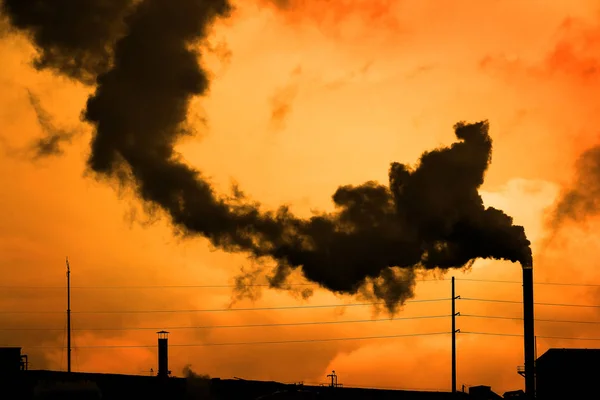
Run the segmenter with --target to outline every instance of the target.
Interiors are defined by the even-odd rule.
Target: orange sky
[[[247,193],[271,207],[286,203],[305,216],[313,209],[331,209],[330,197],[338,185],[375,179],[385,183],[390,161],[415,162],[423,151],[453,142],[453,123],[489,119],[495,150],[482,194],[487,205],[500,207],[525,227],[534,248],[535,281],[600,283],[596,253],[600,239],[593,220],[584,226],[567,226],[551,245],[540,250],[544,212],[571,177],[577,154],[597,141],[597,95],[599,88],[600,9],[596,1],[478,1],[472,0],[330,1],[324,10],[320,0],[300,0],[281,11],[263,2],[246,2],[231,19],[218,24],[211,40],[215,50],[204,58],[214,77],[209,97],[196,100],[189,113],[200,134],[179,146],[187,162],[202,169],[223,192],[234,178]],[[90,89],[28,66],[34,51],[26,38],[6,34],[0,41],[0,145],[0,266],[6,286],[64,286],[64,255],[72,260],[73,286],[229,285],[246,258],[211,250],[204,239],[178,239],[164,219],[149,225],[132,221],[132,209],[143,219],[139,205],[131,195],[84,175],[91,128],[78,120]],[[133,345],[156,344],[155,330],[84,331],[78,329],[146,327],[171,330],[171,344],[213,343],[377,336],[449,331],[450,318],[259,328],[175,330],[171,327],[377,319],[370,307],[223,312],[119,314],[122,310],[211,309],[228,307],[232,294],[229,288],[73,289],[73,311],[112,310],[115,314],[73,314],[74,346]],[[212,376],[319,382],[334,368],[343,384],[450,390],[450,336],[446,335],[375,340],[244,346],[171,347],[170,368],[179,375],[185,365]],[[66,368],[65,353],[60,349],[39,350],[31,347],[64,345],[64,289],[1,289],[0,310],[54,311],[58,314],[0,314],[0,328],[51,327],[58,331],[0,331],[0,344],[23,346],[34,368]],[[490,385],[499,393],[524,386],[515,366],[523,364],[522,338],[463,334],[458,339],[458,385]],[[478,261],[471,272],[457,272],[457,293],[463,297],[521,300],[521,285],[460,281],[465,278],[520,281],[520,267],[506,262]],[[74,350],[74,370],[137,373],[157,367],[155,348],[88,349]],[[79,132],[62,156],[31,162],[15,151],[42,134],[26,92],[34,93],[59,127]],[[259,307],[348,303],[358,301],[319,291],[306,301],[290,294],[265,290],[257,301],[241,300],[234,307]],[[536,302],[599,304],[600,292],[592,287],[536,285]],[[461,331],[521,334],[521,322],[464,317],[457,319]],[[537,322],[537,336],[600,337],[599,325]],[[521,305],[460,301],[457,308],[462,314],[521,317]],[[537,319],[600,321],[597,309],[537,306]],[[408,303],[398,317],[449,315],[450,302]],[[450,281],[418,282],[415,300],[449,297]],[[595,347],[597,342],[538,338],[538,354],[550,347]]]

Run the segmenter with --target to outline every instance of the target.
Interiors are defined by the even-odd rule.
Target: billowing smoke
[[[2,12],[10,18],[11,26],[27,32],[36,46],[39,54],[33,64],[38,68],[48,68],[69,77],[93,85],[97,75],[109,69],[112,58],[111,48],[118,37],[124,33],[125,27],[122,19],[138,0],[88,0],[84,1],[70,0],[2,0]]]
[[[337,211],[301,220],[283,207],[275,212],[266,212],[238,192],[231,198],[217,195],[199,171],[183,163],[173,148],[180,138],[191,133],[185,126],[190,98],[207,94],[209,86],[207,75],[198,62],[200,45],[215,19],[228,16],[232,8],[226,0],[153,0],[113,2],[121,6],[106,7],[105,0],[41,1],[4,0],[3,9],[15,26],[29,33],[40,50],[40,65],[86,82],[86,76],[97,72],[96,91],[88,100],[84,118],[95,127],[89,166],[98,176],[120,180],[133,186],[142,200],[164,210],[177,228],[187,234],[205,236],[214,245],[227,251],[246,252],[257,259],[266,258],[277,262],[270,281],[273,287],[284,287],[291,272],[299,269],[306,278],[333,292],[356,294],[370,281],[370,294],[384,301],[391,311],[413,294],[415,268],[445,269],[467,265],[477,258],[503,259],[528,265],[532,263],[530,247],[522,227],[513,225],[512,218],[497,209],[485,207],[478,192],[491,159],[492,144],[487,121],[472,124],[460,123],[454,127],[458,141],[449,147],[425,152],[415,169],[393,162],[389,171],[389,185],[368,182],[357,186],[340,186],[332,197]],[[79,40],[65,38],[77,31],[88,18],[93,28]],[[37,4],[38,12],[29,11],[22,3]],[[99,62],[111,54],[111,66]],[[108,51],[110,41],[117,37],[115,45]],[[103,17],[108,26],[100,28]]]
[[[489,124],[485,121],[473,124],[458,123],[454,128],[459,141],[448,147],[424,153],[415,169],[395,162],[390,166],[388,187],[371,181],[359,186],[341,186],[332,197],[338,211],[332,214],[316,216],[306,221],[293,220],[298,232],[290,242],[278,244],[271,255],[281,262],[274,275],[280,283],[295,268],[301,267],[305,277],[335,292],[355,293],[367,278],[375,278],[373,294],[386,302],[389,309],[412,294],[412,286],[405,281],[414,282],[412,271],[415,267],[447,269],[466,265],[476,258],[492,258],[509,260],[527,265],[532,265],[532,254],[523,227],[513,225],[512,218],[495,208],[485,207],[478,192],[491,158],[492,143],[488,133]]]
[[[210,399],[214,397],[211,394],[211,377],[207,374],[198,374],[192,370],[192,366],[189,364],[183,367],[183,374],[186,379],[186,399],[197,399],[195,400]]]
[[[549,223],[551,228],[555,232],[562,227],[564,223],[571,221],[579,222],[589,217],[600,215],[600,147],[592,147],[583,153],[577,161],[575,178],[571,185],[564,189],[561,194],[550,215]]]

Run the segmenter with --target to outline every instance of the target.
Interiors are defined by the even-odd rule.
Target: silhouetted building
[[[0,375],[5,376],[15,374],[19,372],[22,368],[21,347],[2,347],[0,350]]]
[[[600,349],[580,349],[557,348],[550,349],[536,360],[536,392],[538,400],[557,399],[571,399],[600,398],[600,388],[597,383],[600,376]]]
[[[264,381],[252,381],[240,379],[223,380],[216,378],[175,378],[163,379],[156,376],[136,376],[128,375],[30,370],[20,371],[10,380],[0,380],[0,399],[43,400],[128,400],[136,399],[149,400],[275,400],[408,400],[466,400],[474,397],[466,393],[412,391],[408,390],[389,390],[343,387],[315,386]]]
[[[319,386],[287,384],[277,382],[257,381],[238,379],[228,380],[213,378],[211,382],[211,398],[217,400],[241,400],[300,399],[343,400],[449,400],[471,399],[470,395],[465,393],[413,391],[407,390],[390,390],[346,387],[332,387],[327,385]]]
[[[514,400],[525,399],[525,392],[522,390],[517,390],[513,391],[508,391],[503,394],[503,398],[506,399],[512,399]]]
[[[491,390],[491,386],[485,386],[481,385],[479,386],[473,386],[469,388],[469,394],[471,399],[478,400],[498,400],[503,398]]]
[[[3,381],[0,378],[0,399],[43,400],[128,400],[136,399],[149,400],[186,400],[186,380],[182,378],[161,379],[157,377],[110,374],[87,373],[35,370],[19,371],[12,379]]]
[[[286,390],[284,391],[278,391],[274,393],[267,395],[258,397],[256,400],[318,400],[322,398],[319,394],[314,392],[301,390]]]
[[[332,383],[319,385],[289,384],[270,381],[254,381],[237,378],[226,380],[188,373],[186,378],[167,378],[170,374],[168,367],[168,350],[167,332],[161,331],[159,335],[158,350],[159,372],[158,376],[149,376],[36,370],[29,370],[27,356],[21,354],[21,347],[0,348],[0,399],[18,398],[24,400],[127,400],[135,399],[152,400],[251,400],[264,399],[283,400],[287,399],[306,400],[318,399],[323,400],[456,400],[473,398],[469,394],[463,393],[405,390],[386,390],[371,388],[344,387],[337,382],[337,375],[334,370],[328,377]],[[495,400],[489,387],[479,387],[487,397],[476,397],[481,400]]]
[[[33,398],[37,400],[102,400],[102,393],[96,382],[86,381],[61,381],[57,382],[53,381],[41,381],[33,387]]]

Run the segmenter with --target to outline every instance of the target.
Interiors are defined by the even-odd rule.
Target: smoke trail
[[[226,0],[180,0],[175,4],[170,0],[144,0],[124,19],[125,33],[114,45],[112,68],[98,75],[96,92],[89,98],[84,118],[96,127],[88,166],[99,175],[131,184],[145,202],[160,207],[169,215],[174,225],[187,234],[204,236],[223,250],[245,252],[256,258],[268,257],[277,263],[270,280],[271,286],[285,288],[287,279],[294,270],[300,270],[306,278],[333,292],[355,294],[365,290],[365,283],[370,283],[370,294],[384,301],[391,310],[413,295],[415,267],[447,269],[467,265],[477,258],[498,258],[531,265],[531,252],[523,227],[513,225],[511,218],[499,210],[485,207],[478,192],[491,159],[492,144],[487,121],[471,124],[459,123],[454,127],[458,141],[451,146],[424,153],[415,169],[399,163],[391,164],[388,186],[369,181],[359,186],[341,186],[332,196],[337,211],[304,219],[297,218],[284,207],[274,212],[263,212],[258,205],[239,195],[232,199],[218,196],[199,171],[182,163],[173,148],[180,137],[189,133],[185,128],[188,104],[191,97],[207,94],[209,84],[207,76],[200,66],[194,44],[204,39],[211,24],[217,17],[227,17],[232,8]],[[15,6],[16,1],[5,1],[4,10],[17,27],[33,32],[46,32],[45,37],[55,37],[53,18],[47,24],[36,17],[27,22],[28,13]],[[32,36],[43,53],[51,50],[58,54],[86,54],[91,60],[107,50],[94,45],[107,40],[101,31],[88,47],[66,46],[54,40],[48,50],[36,34]],[[83,74],[61,64],[57,58],[51,68],[81,79]],[[85,0],[97,7],[105,2]],[[95,69],[81,66],[87,73]],[[60,27],[70,32],[76,28]]]
[[[230,7],[226,0],[203,1],[199,0],[178,1],[176,8],[170,0],[146,0],[140,4],[132,15],[127,18],[128,34],[116,43],[114,54],[114,66],[108,73],[98,76],[96,93],[88,100],[85,118],[96,126],[96,133],[92,143],[92,153],[88,163],[92,170],[106,176],[127,176],[135,183],[142,199],[166,209],[175,224],[188,233],[200,234],[208,238],[217,246],[232,250],[258,250],[258,244],[254,243],[256,228],[259,232],[280,227],[269,217],[260,215],[255,207],[242,204],[234,205],[217,196],[209,183],[204,180],[200,172],[182,163],[173,149],[180,137],[189,134],[185,127],[189,102],[193,96],[206,94],[209,84],[207,76],[198,63],[198,55],[191,45],[205,38],[207,30],[216,17],[229,15]]]
[[[36,159],[63,154],[62,144],[71,142],[76,132],[71,130],[67,130],[56,127],[47,111],[42,106],[38,97],[30,91],[28,90],[29,101],[34,109],[38,122],[44,134],[42,137],[38,138],[33,142],[31,147],[34,153],[33,158]]]
[[[577,161],[575,178],[571,185],[563,190],[550,215],[548,222],[551,229],[556,233],[567,221],[580,221],[600,213],[600,147],[592,147],[583,153]]]
[[[272,254],[280,263],[274,274],[281,283],[293,268],[301,268],[306,277],[332,291],[343,293],[356,293],[367,278],[375,279],[373,294],[386,302],[389,309],[411,296],[414,277],[410,271],[399,272],[397,267],[410,270],[416,267],[447,269],[467,265],[476,258],[495,258],[532,265],[532,254],[523,227],[514,225],[511,217],[492,207],[485,208],[477,190],[481,185],[491,157],[492,144],[487,121],[471,124],[458,123],[454,128],[459,141],[449,147],[427,152],[422,155],[419,165],[413,170],[402,164],[392,163],[389,174],[389,186],[368,182],[359,186],[341,186],[332,197],[338,210],[335,214],[316,216],[307,221],[297,221],[300,240],[280,245]]]
[[[9,16],[12,26],[29,34],[39,53],[34,65],[39,69],[48,68],[62,74],[92,85],[98,74],[107,70],[111,61],[111,49],[114,42],[124,31],[123,18],[138,0],[89,0],[83,1],[71,0],[2,0],[2,12]]]
[[[96,126],[89,163],[91,169],[103,176],[125,180],[134,184],[141,198],[165,209],[175,223],[187,233],[202,234],[218,246],[232,250],[250,249],[254,254],[261,254],[261,244],[254,243],[261,232],[276,237],[281,227],[275,216],[260,214],[255,205],[244,204],[240,201],[229,204],[215,195],[209,183],[203,180],[200,172],[181,163],[173,148],[179,137],[189,134],[184,125],[191,96],[206,94],[209,82],[205,72],[198,63],[198,54],[192,45],[203,40],[215,18],[227,16],[232,8],[227,0],[179,0],[176,7],[170,0],[121,1],[108,4],[105,0],[88,0],[84,2],[63,0],[55,2],[4,0],[2,10],[13,26],[27,32],[40,52],[38,66],[52,69],[87,83],[90,75],[96,75],[96,93],[89,98],[84,118]],[[98,75],[107,65],[100,63],[113,53],[111,68]],[[111,39],[117,36],[117,31],[123,34],[110,51]],[[280,219],[287,212],[282,208]],[[121,23],[114,22],[121,15]]]

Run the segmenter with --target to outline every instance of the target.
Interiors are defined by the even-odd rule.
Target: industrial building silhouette
[[[537,359],[536,366],[536,373],[537,377],[536,390],[539,399],[563,398],[568,399],[600,398],[600,389],[597,382],[600,377],[600,349],[553,348],[548,350]]]
[[[482,385],[469,388],[468,392],[438,392],[372,389],[345,387],[338,382],[338,374],[334,371],[326,377],[331,383],[319,386],[239,379],[227,379],[195,377],[181,378],[172,377],[168,367],[168,332],[162,330],[158,333],[158,372],[156,376],[148,376],[32,370],[28,368],[28,360],[19,347],[0,348],[0,399],[16,394],[19,399],[106,400],[137,399],[157,400],[200,399],[228,400],[311,399],[434,400],[457,399],[489,400],[504,399],[525,399],[525,393],[521,390],[507,392],[502,396],[493,392],[491,387]],[[600,375],[600,349],[566,349],[552,348],[536,359],[536,395],[537,400],[599,398],[600,392],[596,380]]]

